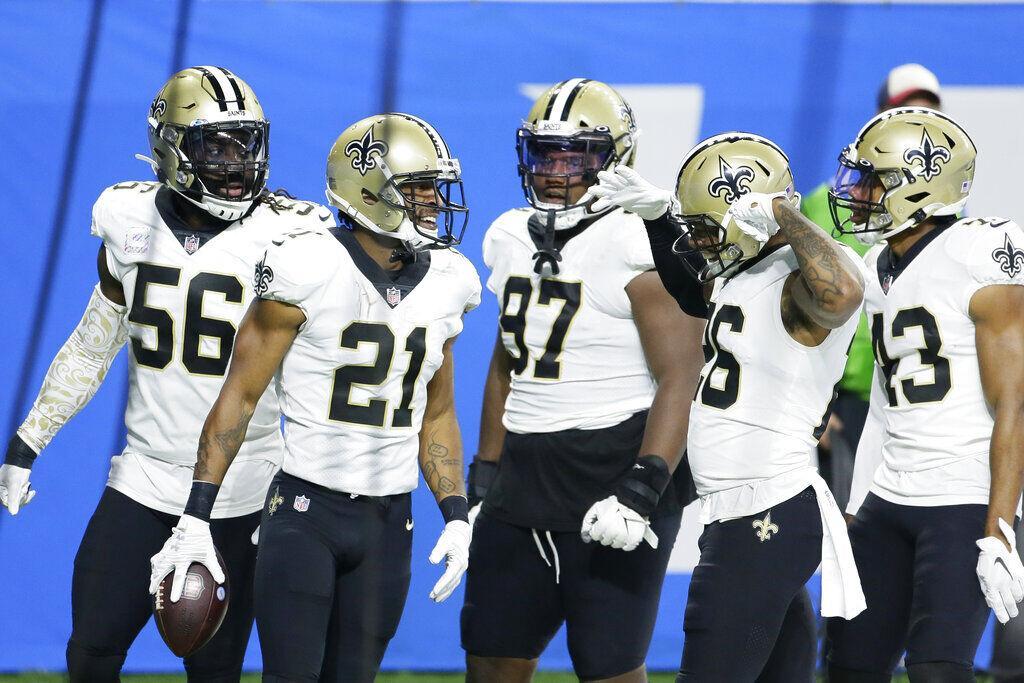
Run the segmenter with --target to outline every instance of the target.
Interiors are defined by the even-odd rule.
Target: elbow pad
[[[113,360],[129,336],[125,318],[126,308],[111,301],[104,296],[97,283],[81,321],[52,361],[39,392],[27,418],[17,430],[17,435],[37,453],[46,447],[63,425],[91,400],[104,378]]]

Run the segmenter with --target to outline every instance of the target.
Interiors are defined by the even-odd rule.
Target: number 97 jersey
[[[556,239],[566,241],[560,250],[557,273],[540,275],[535,272],[535,254],[544,243],[544,230],[530,209],[514,209],[500,216],[489,228],[484,239],[483,257],[492,272],[486,286],[499,298],[501,338],[510,358],[511,372],[510,389],[502,422],[510,432],[534,434],[573,429],[599,429],[617,425],[634,414],[650,408],[656,387],[644,355],[626,287],[637,276],[655,267],[641,218],[617,209],[599,218],[584,229],[573,228],[556,232]]]
[[[255,288],[259,297],[300,307],[306,319],[278,371],[277,388],[285,423],[285,472],[336,491],[360,495],[383,496],[409,492],[417,486],[419,441],[429,381],[443,362],[445,342],[462,332],[462,315],[480,303],[480,282],[473,265],[455,250],[426,250],[398,271],[385,271],[364,251],[350,230],[336,227],[328,232],[297,231],[272,242],[256,273]]]
[[[877,246],[864,257],[868,270],[864,307],[872,333],[874,352],[885,394],[882,463],[876,473],[871,491],[893,503],[926,506],[987,503],[990,483],[989,452],[993,423],[981,382],[974,325],[969,309],[973,294],[987,285],[1024,285],[1024,233],[1014,222],[996,218],[962,220],[950,226],[940,226],[921,238],[898,261],[887,246]]]

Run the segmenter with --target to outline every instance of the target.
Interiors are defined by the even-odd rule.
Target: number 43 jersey
[[[873,345],[885,395],[882,464],[876,472],[871,491],[890,502],[923,506],[963,504],[987,504],[990,484],[989,449],[994,421],[981,385],[974,324],[968,311],[973,294],[987,285],[1024,285],[1024,232],[1013,222],[998,218],[976,218],[937,228],[920,239],[898,261],[886,245],[875,246],[864,258],[868,267],[864,307],[872,331]]]
[[[618,209],[598,219],[576,235],[573,229],[557,232],[559,239],[571,235],[560,250],[559,273],[542,276],[534,272],[534,256],[543,240],[543,230],[529,209],[514,209],[498,217],[487,231],[483,245],[484,262],[492,271],[486,286],[496,294],[501,313],[499,321],[502,339],[511,361],[511,388],[505,406],[503,424],[511,433],[542,433],[572,429],[598,429],[612,426],[651,406],[656,386],[648,367],[625,288],[633,278],[655,267],[641,219]]]
[[[171,190],[155,182],[127,182],[110,187],[101,194],[93,208],[92,233],[104,241],[108,271],[122,284],[127,305],[130,336],[129,393],[126,413],[127,443],[124,453],[113,461],[109,485],[152,508],[177,515],[183,509],[190,485],[201,428],[223,384],[238,327],[253,297],[252,272],[270,240],[300,225],[315,229],[334,224],[330,212],[323,206],[274,196],[271,203],[262,200],[246,217],[217,232],[191,231],[175,218]],[[280,416],[274,391],[268,389],[259,402],[238,457],[214,509],[214,516],[231,516],[259,510],[268,479],[259,490],[256,469],[270,470],[269,477],[282,458]]]
[[[336,227],[327,232],[296,231],[272,243],[257,270],[255,288],[259,297],[298,306],[307,317],[278,371],[277,382],[285,424],[285,472],[333,490],[360,495],[382,496],[411,492],[418,483],[419,436],[427,398],[427,385],[442,363],[444,343],[461,332],[463,314],[480,304],[480,282],[473,265],[455,250],[426,250],[398,271],[385,271],[364,251],[350,230]]]

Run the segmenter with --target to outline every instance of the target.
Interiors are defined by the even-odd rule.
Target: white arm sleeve
[[[128,338],[128,332],[125,316],[126,308],[110,301],[103,295],[97,283],[84,314],[78,325],[56,355],[47,372],[42,386],[28,416],[17,431],[18,436],[38,453],[45,448],[60,429],[92,399],[102,382],[113,360]]]
[[[875,365],[868,415],[857,447],[850,496],[846,510],[846,514],[855,515],[868,494],[876,471],[882,460],[882,446],[885,430],[884,408],[887,398],[880,369]]]

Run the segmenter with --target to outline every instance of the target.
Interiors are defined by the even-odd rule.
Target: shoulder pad
[[[947,254],[956,262],[961,263],[966,267],[970,280],[982,284],[1024,284],[1024,231],[1012,220],[996,217],[966,219],[954,224],[949,230],[945,246]]]
[[[333,274],[337,243],[332,235],[314,230],[296,229],[277,237],[270,242],[263,258],[256,266],[253,285],[255,293],[260,297],[297,305],[310,297]]]

